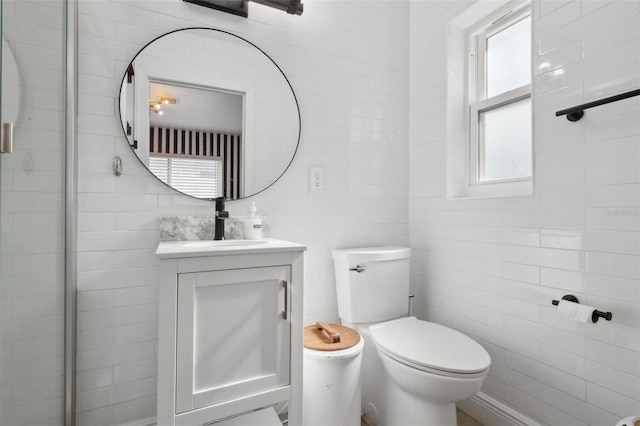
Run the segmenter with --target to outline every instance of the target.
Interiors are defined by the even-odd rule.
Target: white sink
[[[247,240],[238,239],[234,240],[214,240],[198,241],[184,244],[185,247],[202,248],[228,247],[237,246],[250,246],[255,245],[266,244],[268,241],[258,240]]]

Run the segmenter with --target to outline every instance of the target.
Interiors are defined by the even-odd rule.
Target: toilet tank
[[[385,321],[408,314],[408,309],[410,258],[411,252],[409,248],[393,246],[373,247],[333,250],[332,255],[334,260],[337,292],[338,313],[341,320],[353,324]],[[358,265],[365,266],[361,272],[357,272]]]

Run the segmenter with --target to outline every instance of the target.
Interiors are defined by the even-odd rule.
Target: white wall
[[[79,1],[79,213],[77,399],[78,424],[94,426],[119,423],[155,415],[157,298],[155,249],[158,242],[158,217],[171,214],[212,214],[214,205],[173,193],[147,174],[129,149],[122,132],[117,109],[120,81],[130,59],[149,41],[167,31],[201,24],[231,31],[254,42],[277,62],[289,79],[301,104],[302,138],[297,157],[284,177],[267,191],[248,200],[228,203],[232,215],[245,215],[252,200],[268,218],[272,236],[309,245],[305,258],[305,309],[307,325],[317,320],[338,321],[330,249],[372,244],[408,244],[408,14],[407,2],[305,1],[305,13],[298,18],[251,3],[249,20],[175,0],[155,1],[128,0],[118,1]],[[309,167],[324,166],[327,190],[321,194],[309,194]],[[115,178],[111,170],[114,154],[123,157],[124,175]]]
[[[533,2],[534,20],[535,189],[534,197],[451,201],[445,200],[446,158],[446,24],[469,6],[472,2],[414,1],[410,8],[410,239],[413,250],[412,285],[417,297],[415,305],[421,317],[452,326],[474,337],[488,349],[494,361],[483,391],[548,425],[614,425],[621,417],[640,413],[640,353],[639,176],[640,97],[588,110],[581,121],[573,123],[553,115],[557,110],[640,87],[640,1],[555,1],[537,0]],[[550,301],[572,292],[583,302],[613,313],[613,321],[587,325],[560,319]]]

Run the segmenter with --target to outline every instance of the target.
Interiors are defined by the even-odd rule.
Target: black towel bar
[[[631,91],[609,97],[600,100],[587,103],[558,111],[554,114],[557,116],[567,115],[567,119],[572,122],[580,120],[584,114],[584,110],[587,109],[598,106],[618,101],[632,97],[640,95],[640,89],[636,89]]]

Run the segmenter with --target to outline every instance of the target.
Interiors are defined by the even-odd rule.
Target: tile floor
[[[457,410],[457,426],[483,426],[483,425],[465,413],[458,409]],[[362,421],[360,426],[369,426],[363,421]]]
[[[465,413],[458,409],[457,412],[457,425],[460,426],[483,426],[481,423],[476,420]]]

